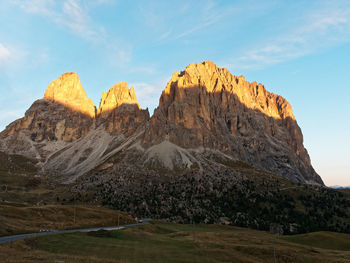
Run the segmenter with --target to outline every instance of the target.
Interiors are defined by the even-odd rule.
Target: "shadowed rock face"
[[[134,88],[129,88],[126,82],[115,84],[107,93],[103,93],[98,111],[87,96],[76,73],[66,73],[50,84],[43,99],[36,101],[26,113],[24,117],[10,124],[0,135],[0,150],[40,158],[47,172],[57,175],[64,172],[64,178],[76,178],[104,162],[109,158],[121,152],[127,157],[125,163],[133,165],[137,162],[139,167],[152,167],[157,165],[170,172],[193,167],[211,169],[210,163],[216,162],[221,165],[216,159],[240,160],[262,169],[270,171],[295,181],[324,184],[312,167],[309,156],[303,145],[303,136],[293,114],[291,106],[284,98],[269,92],[260,84],[247,82],[243,76],[234,76],[226,69],[217,67],[214,63],[208,61],[203,63],[191,64],[182,72],[174,74],[160,97],[159,105],[151,119],[147,110],[142,110],[137,101]],[[212,156],[209,164],[207,156]]]
[[[166,140],[185,148],[194,148],[203,147],[218,150],[236,159],[241,160],[263,169],[275,172],[290,179],[305,182],[313,182],[322,183],[322,181],[311,166],[310,159],[306,150],[303,145],[303,136],[293,114],[291,106],[284,98],[269,92],[260,84],[247,82],[243,77],[235,77],[225,69],[220,68],[211,62],[204,62],[196,64],[190,64],[182,73],[174,73],[171,79],[162,93],[158,107],[155,112],[146,131],[142,144],[146,148]]]
[[[34,102],[30,108],[26,112],[24,117],[12,123],[0,134],[0,138],[5,138],[11,135],[15,135],[21,131],[27,131],[30,133],[30,137],[33,142],[52,141],[60,140],[66,142],[71,142],[84,136],[87,134],[93,124],[93,119],[89,116],[73,110],[61,104],[50,101],[51,100],[42,99]]]
[[[106,130],[110,133],[116,133],[120,132],[127,136],[131,135],[136,131],[139,126],[149,120],[149,114],[148,110],[142,110],[138,104],[133,85],[129,90],[127,82],[121,82],[114,85],[107,93],[103,92],[99,108],[97,112],[97,119],[98,125],[104,123]]]

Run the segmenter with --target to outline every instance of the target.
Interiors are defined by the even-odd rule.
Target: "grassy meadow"
[[[350,262],[350,235],[344,234],[324,232],[318,232],[301,235],[289,236],[278,236],[266,232],[237,227],[217,225],[187,225],[167,223],[158,221],[154,221],[149,224],[116,231],[102,231],[45,236],[37,238],[32,238],[0,246],[0,257],[6,262],[120,262],[230,262],[298,262],[302,263],[327,262]]]
[[[107,226],[117,225],[119,219],[119,224],[135,223],[134,219],[129,215],[125,213],[97,206],[77,205],[57,205],[31,206],[15,203],[0,202],[0,236],[14,235],[17,234],[38,232],[42,230],[58,230]]]

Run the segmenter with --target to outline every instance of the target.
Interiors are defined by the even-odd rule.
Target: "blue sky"
[[[73,71],[78,73],[84,88],[98,107],[102,91],[108,90],[113,84],[124,80],[135,86],[136,94],[142,107],[148,107],[151,113],[158,104],[159,96],[173,72],[183,70],[189,63],[211,60],[219,66],[226,67],[235,75],[244,75],[247,80],[261,82],[268,90],[281,95],[291,102],[296,117],[304,135],[304,143],[310,154],[313,166],[328,185],[350,185],[350,164],[348,160],[350,145],[350,89],[349,85],[350,67],[350,1],[288,1],[282,0],[260,1],[176,1],[58,0],[0,0],[0,131],[12,121],[22,116],[33,101],[42,97],[48,84],[63,73]]]

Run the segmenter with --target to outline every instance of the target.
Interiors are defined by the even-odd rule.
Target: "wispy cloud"
[[[139,13],[142,18],[142,22],[147,26],[150,31],[157,35],[156,40],[162,42],[166,40],[178,40],[183,38],[192,36],[194,33],[202,31],[207,28],[222,21],[224,17],[234,13],[238,9],[232,5],[223,5],[211,0],[207,0],[205,1],[178,1],[176,8],[176,12],[169,8],[169,4],[151,2],[147,2],[147,4],[141,4],[138,9]]]
[[[25,57],[26,57],[27,54],[28,53],[18,48],[8,44],[2,43],[0,43],[0,67],[6,67],[15,66],[17,62]]]
[[[0,65],[7,61],[11,56],[11,53],[9,49],[4,46],[4,45],[0,43]]]
[[[298,58],[338,44],[350,41],[350,4],[347,8],[329,7],[319,10],[314,10],[306,14],[300,25],[291,28],[281,35],[272,37],[263,41],[259,41],[260,45],[251,47],[242,53],[245,53],[226,66],[232,69],[243,69],[260,68],[271,65]]]
[[[57,24],[57,25],[67,29],[72,33],[81,37],[91,40],[100,39],[104,37],[105,32],[102,28],[95,25],[89,15],[89,10],[88,5],[85,5],[78,0],[67,0],[63,1],[43,0],[16,0],[12,2],[28,13],[40,15]],[[105,1],[100,2],[102,5]]]
[[[139,102],[142,108],[144,108],[148,107],[149,110],[152,115],[154,109],[158,106],[158,102],[162,91],[165,87],[168,80],[169,79],[163,79],[158,81],[154,83],[147,83],[141,82],[137,83],[133,83],[131,84],[135,87],[135,91],[137,98],[143,98],[139,100]]]
[[[104,27],[95,22],[90,15],[91,10],[103,5],[111,5],[115,3],[115,0],[100,0],[96,1],[68,0],[57,1],[51,0],[14,0],[13,3],[21,8],[24,12],[44,17],[58,26],[79,37],[83,38],[96,46],[101,53],[105,54],[107,58],[111,61],[111,65],[116,65],[121,66],[130,61],[132,56],[132,46],[121,39],[117,39],[106,31]]]
[[[23,117],[25,110],[26,109],[15,109],[13,110],[9,109],[5,109],[7,110],[0,110],[0,132],[5,129],[8,124],[17,119]]]
[[[204,29],[220,21],[223,17],[229,15],[233,10],[234,9],[230,7],[220,8],[212,1],[207,1],[206,3],[202,5],[198,12],[199,14],[198,21],[195,23],[188,29],[182,32],[175,36],[175,39],[179,39],[190,35],[196,32]],[[184,10],[186,11],[189,9],[187,8]]]

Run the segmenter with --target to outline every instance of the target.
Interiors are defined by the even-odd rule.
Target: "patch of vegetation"
[[[95,196],[102,201],[103,205],[127,212],[139,217],[148,217],[162,219],[179,223],[228,223],[232,225],[270,231],[282,234],[293,234],[320,231],[330,231],[350,233],[350,200],[348,196],[339,191],[325,187],[299,184],[273,174],[256,169],[244,163],[238,162],[230,162],[224,167],[219,167],[214,171],[206,171],[192,170],[174,175],[160,176],[148,170],[139,171],[130,169],[125,172],[119,170],[102,182],[103,174],[96,173],[88,178],[89,182],[96,187]],[[89,189],[89,183],[83,180],[79,184],[80,189]],[[86,200],[82,194],[81,201]]]
[[[310,233],[297,235],[289,236],[282,237],[282,239],[287,241],[296,243],[304,245],[307,245],[319,248],[328,249],[350,251],[350,238],[349,234],[338,233],[330,232],[313,232],[315,233]]]
[[[90,236],[99,237],[112,237],[112,231],[101,229],[100,230],[88,232],[87,234]]]
[[[64,205],[28,206],[20,204],[6,203],[2,202],[0,205],[0,236],[4,236],[25,233],[69,229],[94,227],[109,226],[120,224],[120,225],[136,222],[131,216],[125,213],[112,210],[100,207],[81,205]]]
[[[314,246],[314,240],[324,233],[313,233],[309,234],[313,239],[305,240],[304,244],[299,244],[288,238],[303,239],[303,235],[291,236],[285,239],[269,233],[245,228],[218,225],[194,224],[175,224],[157,221],[150,224],[114,231],[101,231],[90,233],[77,233],[39,237],[32,241],[19,241],[14,243],[0,246],[0,257],[7,262],[39,262],[39,260],[46,262],[54,262],[54,260],[65,260],[65,262],[172,262],[247,262],[255,263],[268,262],[290,263],[339,262],[350,262],[350,251],[340,250],[323,240],[324,248]],[[335,233],[327,233],[327,236],[339,241],[339,235]],[[349,236],[343,233],[344,237]]]

